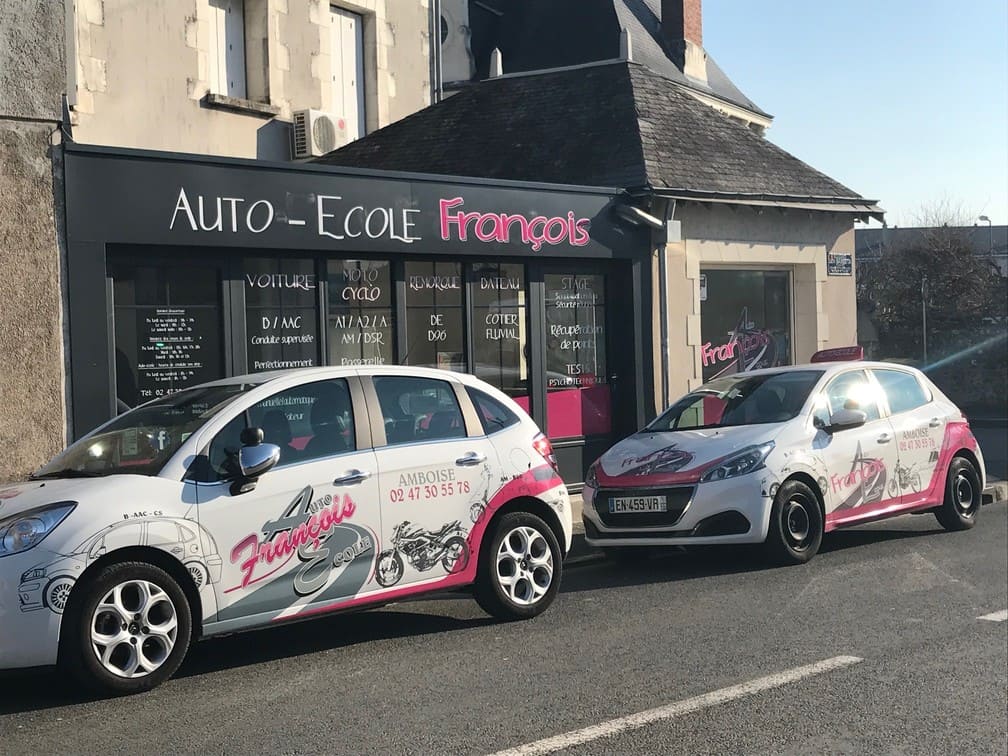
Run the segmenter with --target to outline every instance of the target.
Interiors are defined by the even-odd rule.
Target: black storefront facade
[[[76,438],[124,409],[186,386],[226,376],[292,367],[403,364],[472,372],[523,404],[554,441],[565,479],[576,486],[590,461],[616,440],[639,427],[654,413],[650,233],[619,219],[613,209],[627,201],[619,190],[469,179],[227,159],[71,145],[65,147],[71,428]]]

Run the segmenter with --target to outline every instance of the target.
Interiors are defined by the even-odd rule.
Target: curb
[[[982,502],[985,505],[1004,501],[1008,499],[1008,481],[988,479],[988,484],[983,493]]]

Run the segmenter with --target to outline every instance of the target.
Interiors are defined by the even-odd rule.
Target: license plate
[[[609,498],[609,513],[613,514],[620,513],[634,513],[667,512],[666,496],[624,496]]]

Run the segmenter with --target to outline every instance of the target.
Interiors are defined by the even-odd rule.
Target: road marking
[[[598,739],[611,737],[625,731],[639,728],[658,721],[670,719],[793,683],[803,679],[860,663],[863,659],[851,656],[837,656],[822,661],[777,673],[656,708],[612,720],[579,730],[574,730],[566,733],[495,753],[491,756],[533,756],[550,753],[583,744]]]
[[[992,613],[978,617],[977,618],[978,620],[982,620],[994,622],[1002,622],[1008,620],[1008,610],[1004,610]]]

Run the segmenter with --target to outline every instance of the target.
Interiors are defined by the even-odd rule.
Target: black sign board
[[[827,257],[827,274],[834,276],[849,276],[853,275],[853,255],[850,253],[829,253]]]

